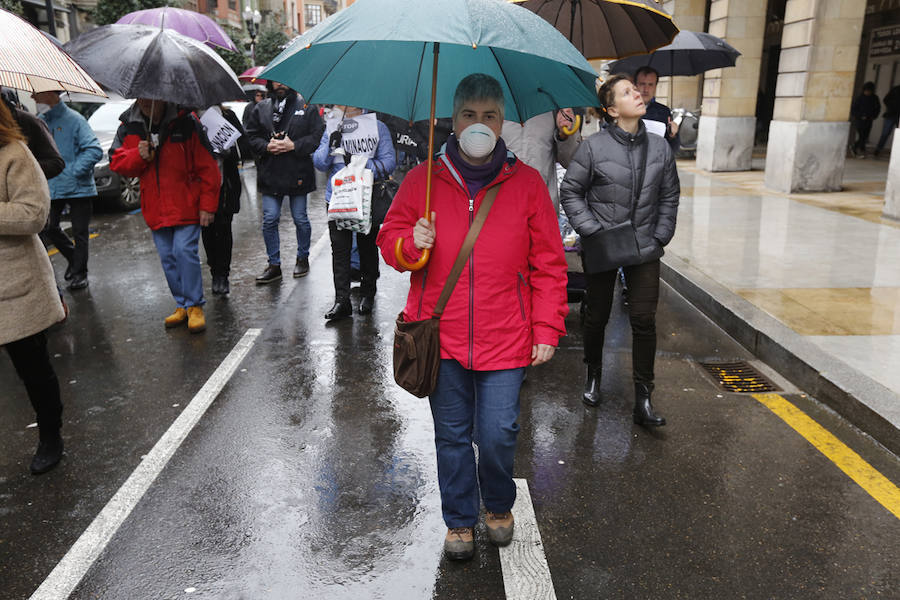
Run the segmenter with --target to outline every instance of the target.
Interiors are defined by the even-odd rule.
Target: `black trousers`
[[[51,202],[49,218],[42,234],[45,243],[53,244],[68,262],[71,273],[74,277],[86,276],[88,272],[89,232],[89,225],[92,214],[92,207],[93,197],[76,198],[55,200]],[[73,240],[60,228],[60,217],[67,203],[70,208],[69,214],[72,226]]]
[[[855,126],[857,131],[857,140],[853,148],[858,152],[862,153],[865,152],[872,127],[873,121],[870,119],[863,120],[858,118],[855,122]]]
[[[4,346],[9,354],[18,375],[25,385],[29,399],[36,413],[40,432],[44,435],[56,433],[61,426],[62,405],[58,380],[50,360],[45,332],[41,332],[25,338],[9,343]]]
[[[227,212],[221,211],[216,213],[213,223],[206,227],[202,227],[201,235],[204,249],[207,256],[207,263],[213,277],[223,276],[227,278],[230,274],[233,246],[232,223],[234,214]]]
[[[653,384],[656,344],[655,317],[659,295],[660,261],[656,261],[624,268],[625,280],[628,290],[628,306],[633,340],[632,357],[634,382],[638,383]],[[587,288],[585,300],[584,345],[584,362],[595,367],[601,367],[605,332],[612,307],[617,270],[587,275]]]
[[[339,302],[349,300],[351,280],[350,274],[353,231],[338,229],[333,221],[328,222],[332,253],[332,258],[335,298]],[[368,235],[356,234],[357,246],[360,262],[360,294],[364,297],[374,297],[376,290],[376,282],[379,274],[378,261],[378,251],[375,241],[379,230],[374,227]]]

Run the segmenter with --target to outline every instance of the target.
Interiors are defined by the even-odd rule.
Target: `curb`
[[[748,350],[783,376],[873,438],[893,453],[900,455],[900,396],[837,358],[821,349],[768,314],[695,268],[690,263],[668,252],[661,262],[661,278],[670,286],[700,310]]]

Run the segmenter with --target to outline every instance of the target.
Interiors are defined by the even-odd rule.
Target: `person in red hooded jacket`
[[[173,104],[140,98],[120,117],[121,123],[109,152],[111,169],[124,177],[138,177],[140,181],[142,214],[152,233],[169,287],[176,303],[176,310],[164,320],[168,329],[187,322],[190,331],[195,333],[205,330],[204,302],[199,244],[201,228],[211,224],[218,206],[221,181],[219,169],[198,120],[192,113],[177,109]]]
[[[441,363],[436,387],[429,398],[434,422],[443,517],[448,528],[444,543],[445,556],[458,561],[474,555],[474,530],[479,514],[479,488],[487,513],[485,520],[490,541],[501,546],[511,542],[514,526],[511,510],[516,498],[513,468],[519,411],[519,393],[526,366],[548,362],[564,332],[567,312],[566,265],[555,211],[542,175],[509,153],[500,135],[504,114],[504,95],[497,80],[483,73],[465,77],[456,88],[453,105],[453,130],[433,166],[431,201],[433,219],[423,219],[428,164],[418,165],[404,178],[376,241],[385,260],[396,269],[403,270],[394,253],[395,242],[402,237],[406,262],[416,262],[425,248],[432,251],[426,268],[413,272],[403,318],[409,322],[430,317],[474,216],[490,187],[500,187],[471,255],[440,318]],[[477,464],[471,442],[478,444],[479,458]]]

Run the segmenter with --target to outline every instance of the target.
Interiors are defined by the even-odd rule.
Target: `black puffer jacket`
[[[633,135],[615,126],[610,126],[584,140],[572,159],[560,188],[561,203],[573,228],[583,237],[628,221],[641,171],[645,172],[633,219],[641,256],[637,263],[649,262],[662,256],[664,247],[674,236],[680,193],[680,185],[673,154],[669,145],[662,137],[647,134],[642,122],[637,133]],[[642,147],[648,144],[645,165],[640,165],[643,155]]]
[[[275,128],[273,121],[273,99],[269,98],[255,105],[247,121],[246,130],[249,140],[254,152],[259,159],[257,179],[258,190],[264,194],[279,195],[304,195],[316,190],[315,173],[311,156],[317,148],[325,126],[315,106],[307,105],[298,94],[288,94],[281,128]],[[275,130],[283,130],[295,145],[294,151],[275,155],[268,152],[266,148]]]

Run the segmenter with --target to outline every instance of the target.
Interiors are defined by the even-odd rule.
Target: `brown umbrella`
[[[669,44],[679,31],[668,14],[662,9],[662,3],[655,0],[511,0],[539,15],[552,24],[569,39],[574,46],[588,59],[616,59],[638,54],[646,54]]]

